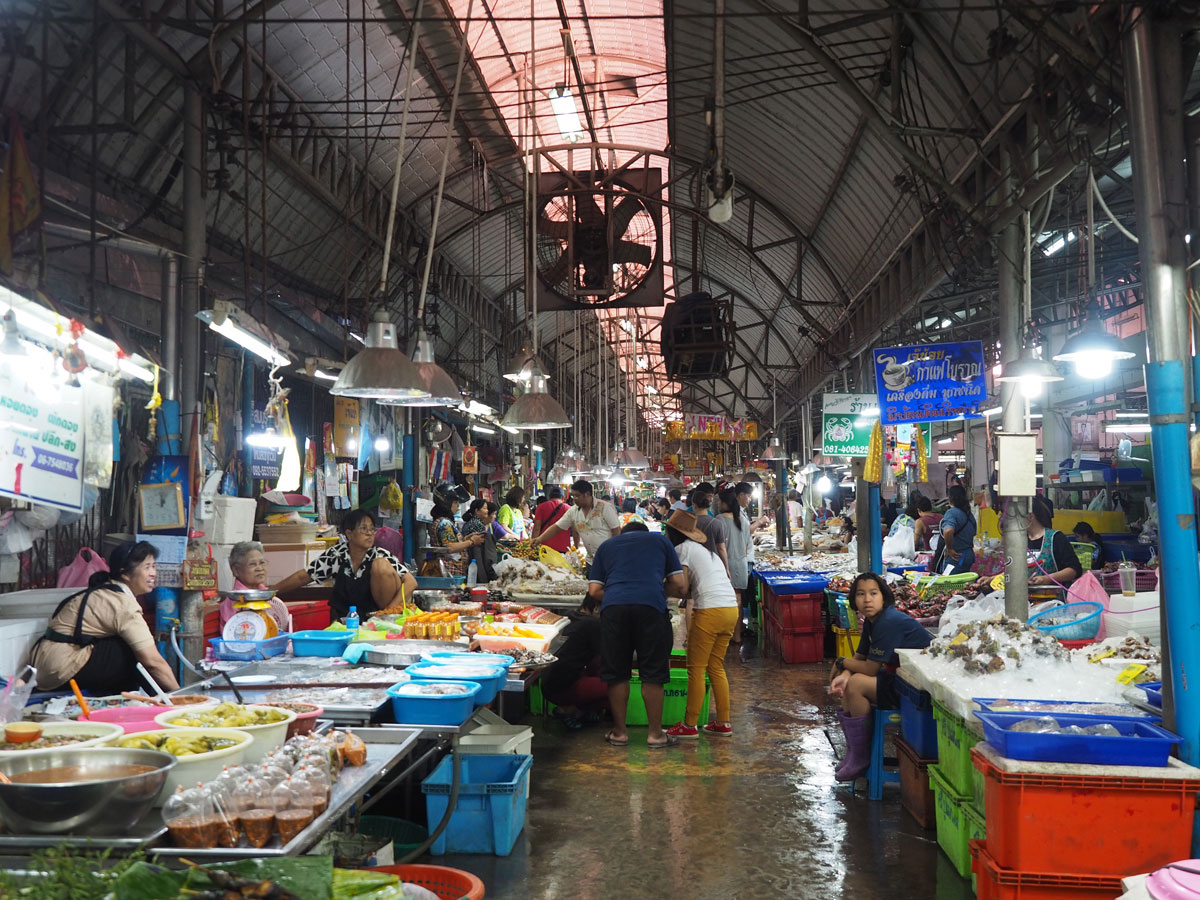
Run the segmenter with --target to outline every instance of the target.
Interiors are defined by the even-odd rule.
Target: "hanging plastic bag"
[[[99,553],[89,547],[85,547],[80,549],[73,561],[59,570],[56,584],[57,588],[87,587],[91,574],[108,570],[105,562]]]
[[[1100,582],[1091,571],[1087,571],[1068,588],[1071,602],[1094,602],[1100,604],[1106,614],[1109,607],[1109,595]],[[1100,627],[1096,637],[1097,640],[1102,640],[1106,637],[1105,616],[1102,613]]]
[[[0,530],[0,555],[13,555],[22,553],[31,549],[33,544],[33,531],[23,524],[14,516]]]
[[[999,615],[1003,615],[1005,611],[1004,604],[1005,599],[1003,591],[997,591],[990,594],[969,600],[957,594],[951,597],[942,616],[938,636],[953,636],[959,626],[977,621],[985,621]]]
[[[379,505],[382,510],[397,512],[401,511],[403,507],[403,495],[401,490],[393,479],[385,486],[381,492],[379,500]]]
[[[19,510],[15,512],[15,519],[34,532],[45,531],[56,526],[60,520],[61,512],[56,508],[48,506],[36,505],[26,510]]]

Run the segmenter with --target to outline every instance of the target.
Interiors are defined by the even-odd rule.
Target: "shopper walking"
[[[872,733],[872,706],[881,709],[896,709],[899,705],[899,696],[895,686],[895,672],[899,665],[897,649],[922,649],[930,644],[932,636],[912,618],[894,608],[894,593],[881,576],[871,572],[859,574],[850,587],[849,595],[857,610],[866,617],[855,656],[836,659],[830,673],[830,694],[841,699],[840,722],[846,739],[847,751],[835,774],[837,781],[852,781],[864,773],[869,765]]]
[[[738,613],[731,642],[739,645],[743,638],[745,601],[744,593],[748,587],[749,566],[753,551],[753,545],[748,518],[739,503],[735,487],[728,487],[718,493],[719,519],[726,528],[728,536],[727,546],[730,580],[737,599]]]
[[[634,522],[624,532],[601,543],[589,570],[589,597],[600,606],[601,638],[601,678],[607,686],[613,726],[604,739],[613,746],[626,746],[629,741],[626,723],[633,659],[636,651],[642,698],[648,715],[648,746],[655,750],[678,744],[678,738],[665,734],[662,725],[664,686],[669,680],[669,664],[673,638],[666,596],[683,596],[688,590],[681,563],[671,542],[662,534],[650,533],[644,523]]]
[[[711,483],[701,482],[691,494],[691,510],[697,516],[697,528],[705,535],[707,546],[715,552],[724,566],[726,577],[730,576],[729,560],[727,544],[728,536],[725,522],[710,515],[715,494],[715,488]]]
[[[546,501],[538,505],[534,513],[532,537],[536,539],[551,525],[555,524],[562,516],[566,514],[569,508],[563,498],[563,491],[561,487],[555,486],[549,489]],[[566,553],[570,549],[571,533],[563,531],[547,542],[547,546],[561,553]]]
[[[696,739],[699,734],[698,723],[705,697],[704,682],[707,672],[716,706],[716,718],[703,729],[707,735],[722,737],[732,735],[729,686],[724,667],[724,656],[737,623],[738,608],[736,595],[720,560],[706,544],[705,536],[696,526],[696,515],[676,510],[666,524],[666,536],[675,547],[688,583],[687,597],[692,609],[687,648],[688,696],[684,720],[666,730],[668,735],[683,739]]]
[[[949,574],[959,574],[971,571],[974,561],[974,549],[973,544],[977,526],[968,501],[965,488],[960,485],[953,485],[948,492],[948,498],[952,504],[951,509],[942,518],[942,530],[943,542],[933,569],[935,573],[945,574],[945,570],[949,565],[953,568]]]

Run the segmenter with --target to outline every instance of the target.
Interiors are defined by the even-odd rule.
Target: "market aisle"
[[[923,832],[900,807],[897,786],[888,786],[883,803],[869,803],[861,790],[853,799],[833,782],[833,756],[825,734],[833,711],[824,692],[828,666],[786,666],[755,659],[751,647],[729,661],[733,691],[735,738],[721,743],[704,739],[665,753],[633,745],[622,750],[603,743],[603,726],[568,735],[553,721],[542,735],[540,718],[531,721],[535,729],[532,793],[526,828],[510,858],[444,856],[447,865],[461,865],[485,879],[488,900],[532,900],[536,898],[695,898],[713,900],[740,898],[819,898],[968,900],[972,891],[940,853],[932,832]]]

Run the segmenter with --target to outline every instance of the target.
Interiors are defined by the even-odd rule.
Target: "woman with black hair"
[[[392,553],[374,545],[376,526],[374,517],[366,510],[355,510],[345,515],[340,525],[342,540],[322,553],[304,569],[298,570],[275,585],[273,589],[276,593],[285,593],[313,582],[323,583],[333,580],[333,589],[329,603],[333,620],[341,620],[354,606],[364,620],[373,611],[398,605],[416,589],[416,580]]]
[[[723,562],[708,543],[705,534],[697,526],[697,514],[676,510],[665,524],[666,536],[675,548],[687,582],[692,615],[687,640],[688,694],[684,720],[665,731],[667,735],[684,739],[697,739],[699,734],[698,721],[704,699],[704,679],[707,671],[716,708],[716,717],[703,728],[709,737],[727,737],[732,735],[729,686],[724,667],[724,656],[734,632],[738,615],[738,603]]]
[[[881,576],[868,571],[857,576],[848,592],[854,606],[865,618],[859,644],[854,657],[836,659],[830,673],[830,694],[841,698],[840,721],[846,738],[847,752],[836,772],[837,781],[852,781],[864,773],[869,763],[872,732],[872,706],[882,709],[896,709],[899,705],[899,697],[895,687],[895,671],[899,664],[897,649],[922,649],[930,644],[932,636],[911,617],[895,609],[892,590]]]
[[[1091,524],[1085,521],[1081,521],[1074,526],[1073,532],[1074,542],[1092,545],[1092,563],[1090,568],[1094,571],[1098,571],[1102,569],[1105,563],[1105,553],[1100,539]]]
[[[504,503],[498,508],[497,520],[507,531],[510,536],[516,539],[523,539],[525,535],[525,521],[522,509],[522,504],[525,494],[525,489],[519,486],[514,486],[504,495]]]
[[[440,560],[439,573],[444,572],[449,578],[466,574],[467,564],[462,553],[484,543],[484,536],[481,532],[461,537],[455,523],[455,516],[458,511],[460,501],[457,497],[445,492],[435,492],[431,515],[432,523],[429,535],[430,546],[440,547],[450,551],[448,555]]]
[[[944,571],[948,564],[953,567],[949,574],[959,574],[971,571],[974,561],[974,539],[977,527],[965,490],[961,485],[953,485],[947,493],[952,507],[942,518],[942,532],[943,542],[933,569],[937,574],[946,574]]]
[[[1029,585],[1069,584],[1083,575],[1083,568],[1066,534],[1052,529],[1053,508],[1049,500],[1041,495],[1035,495],[1032,500],[1031,513],[1027,523],[1028,547],[1031,555],[1036,554],[1036,561],[1030,565]]]
[[[748,571],[753,552],[753,543],[748,519],[739,502],[735,485],[731,484],[718,492],[719,518],[723,521],[728,538],[726,542],[730,579],[737,598],[739,610],[731,642],[738,645],[742,642],[744,625],[743,619],[744,599],[743,593],[748,587]]]
[[[58,689],[73,678],[81,688],[98,695],[114,694],[129,690],[149,688],[136,669],[139,661],[164,690],[177,690],[179,685],[172,670],[158,651],[136,598],[154,590],[157,578],[156,564],[157,550],[149,541],[121,543],[108,556],[109,571],[93,573],[88,588],[63,600],[51,616],[45,633],[32,648],[29,661],[37,670],[37,685],[44,690]]]
[[[473,540],[475,535],[482,536],[483,542],[470,546],[467,557],[477,563],[477,579],[480,584],[489,582],[495,578],[494,566],[498,561],[498,553],[495,536],[492,529],[494,523],[493,514],[490,510],[488,500],[476,499],[470,503],[467,513],[463,517],[462,537],[466,540]]]

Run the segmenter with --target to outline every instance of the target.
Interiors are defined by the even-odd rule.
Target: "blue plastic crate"
[[[407,696],[399,693],[400,689],[414,682],[408,678],[388,688],[387,693],[392,700],[393,714],[397,723],[405,724],[461,726],[475,711],[475,698],[479,691],[479,684],[472,682],[452,682],[456,686],[463,686],[468,689],[461,694],[421,696]]]
[[[422,660],[427,661],[444,663],[449,662],[487,663],[503,666],[507,668],[512,666],[516,662],[512,656],[496,653],[474,652],[436,651],[422,654]]]
[[[525,823],[528,784],[533,756],[517,754],[463,754],[461,758],[461,781],[456,805],[447,827],[430,848],[431,855],[439,856],[449,853],[488,853],[500,856],[509,856]],[[427,819],[431,828],[441,821],[447,810],[453,775],[453,758],[447,755],[422,783],[422,791],[426,799]]]
[[[246,640],[226,641],[217,637],[210,640],[215,657],[220,660],[237,661],[250,661],[261,660],[277,656],[286,652],[291,633],[283,633],[265,640]]]
[[[818,594],[824,591],[828,586],[829,580],[823,576],[810,573],[777,572],[763,575],[762,579],[772,590],[776,595]]]
[[[911,685],[902,678],[897,677],[894,682],[900,698],[901,723],[900,727],[901,735],[921,760],[936,760],[938,756],[938,731],[937,724],[933,717],[931,695]]]
[[[348,645],[353,640],[355,632],[350,631],[307,630],[292,633],[292,653],[298,657],[331,657],[340,656]]]
[[[1068,704],[1072,707],[1105,706],[1112,707],[1118,704],[1067,700],[1059,701],[1051,700],[999,698],[971,698],[986,712],[993,712],[1007,715],[1016,714],[1032,717],[1044,715],[1056,716],[1061,714],[1066,715],[1099,716],[1104,720],[1117,719],[1128,719],[1156,723],[1161,721],[1150,713],[1130,705],[1124,705],[1128,714],[1094,713],[1081,711],[1077,712],[1065,709],[1060,712],[1050,708],[1045,711],[1021,710],[1006,708],[1000,704],[1037,703],[1046,704],[1050,707],[1057,703]],[[1141,688],[1146,685],[1136,685]]]
[[[507,666],[481,664],[472,666],[488,673],[479,677],[464,677],[444,674],[446,666],[455,664],[449,660],[443,663],[422,661],[409,666],[405,671],[413,680],[434,681],[449,681],[479,684],[480,688],[474,701],[477,706],[485,706],[494,700],[507,678]]]
[[[976,716],[984,727],[986,741],[1002,756],[1013,759],[1046,762],[1154,767],[1165,767],[1173,745],[1180,742],[1180,738],[1157,725],[1138,720],[1106,717],[1063,715],[1051,716],[1061,726],[1076,725],[1084,727],[1107,722],[1120,732],[1121,737],[1053,733],[1045,734],[1010,731],[1012,725],[1036,716],[1025,713],[1000,713],[976,712]]]
[[[1163,704],[1162,695],[1162,682],[1146,682],[1134,685],[1145,692],[1148,705],[1159,707],[1157,708],[1161,709]]]

